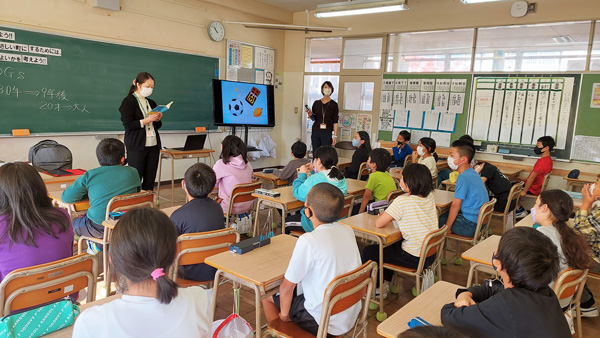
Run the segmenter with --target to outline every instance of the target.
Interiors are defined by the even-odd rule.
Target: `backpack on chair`
[[[72,152],[66,147],[53,140],[44,140],[31,147],[29,151],[28,160],[34,167],[41,168],[45,170],[55,170],[59,169],[63,170],[68,169],[72,169]]]

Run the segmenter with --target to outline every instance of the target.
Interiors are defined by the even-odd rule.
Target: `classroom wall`
[[[505,1],[466,5],[460,0],[409,0],[408,4],[409,10],[401,12],[321,19],[315,17],[311,11],[309,19],[310,26],[351,27],[350,31],[337,31],[333,33],[311,33],[287,32],[285,36],[286,54],[284,73],[285,82],[284,91],[284,111],[293,111],[295,107],[302,107],[304,56],[305,41],[309,38],[322,37],[357,36],[384,36],[389,33],[495,26],[585,20],[600,19],[600,0],[551,0],[537,1],[537,12],[521,18],[513,18],[510,14],[510,7],[513,1]],[[570,170],[578,167],[582,172],[600,173],[600,166],[580,163],[555,162],[555,169]],[[561,177],[553,176],[549,182],[549,188],[565,188],[565,182]],[[294,24],[303,25],[307,24],[307,15],[303,12],[295,12],[294,17]],[[477,154],[478,158],[493,161],[502,161],[501,155],[491,154]],[[301,130],[289,126],[289,140],[300,137]],[[532,166],[537,158],[527,158],[523,161],[514,163],[526,166]],[[293,115],[294,121],[301,124],[302,116]],[[376,127],[378,113],[373,113],[373,126]],[[378,102],[379,98],[376,92],[374,102]],[[298,132],[294,137],[292,131]]]
[[[0,0],[0,25],[102,41],[218,57],[223,73],[226,61],[226,39],[230,39],[276,48],[276,73],[282,73],[285,53],[283,31],[247,29],[240,25],[226,24],[225,40],[219,43],[212,42],[207,36],[206,25],[214,20],[278,23],[292,23],[292,13],[251,0],[227,0],[223,1],[209,0],[121,0],[121,10],[115,12],[91,7],[92,0]],[[84,136],[55,136],[16,138],[0,138],[0,160],[26,160],[29,148],[41,140],[51,138],[67,146],[73,153],[75,167],[89,169],[98,166],[95,155],[95,149],[98,141],[94,135]],[[253,167],[264,167],[278,165],[284,161],[280,154],[286,153],[281,146],[283,93],[275,91],[276,127],[251,133],[250,137],[259,138],[268,132],[278,145],[278,159],[265,158],[252,162]],[[168,134],[162,133],[162,144],[170,147],[183,146],[187,134]],[[227,133],[209,133],[210,146],[216,150],[215,159],[219,157],[220,143]],[[181,178],[189,165],[194,164],[195,160],[177,160],[175,168],[176,177]],[[162,180],[171,179],[170,163],[164,161]],[[4,113],[0,102],[0,113],[4,122],[8,117]],[[160,79],[157,79],[156,91],[165,90],[160,87]],[[127,90],[129,83],[123,83],[123,91]],[[91,81],[95,74],[90,74]]]

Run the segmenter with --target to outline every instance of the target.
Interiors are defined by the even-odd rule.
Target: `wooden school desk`
[[[347,192],[349,195],[353,195],[355,196],[355,200],[356,202],[356,198],[362,198],[363,195],[366,187],[367,181],[346,178],[347,188]]]
[[[50,191],[48,193],[49,197],[53,200],[53,204],[61,208],[66,209],[71,217],[74,213],[81,212],[88,210],[90,206],[88,201],[90,200],[86,199],[73,203],[66,203],[62,202],[61,197],[62,193],[65,189],[60,190]]]
[[[596,176],[586,175],[580,175],[577,179],[569,178],[566,175],[562,178],[567,181],[566,184],[566,190],[569,191],[574,191],[573,187],[582,187],[586,184],[591,184],[596,182],[597,181],[597,177]]]
[[[257,172],[253,172],[254,176],[263,182],[263,186],[268,189],[272,189],[280,186],[284,186],[288,184],[288,181],[279,179],[275,174],[271,173],[265,173],[261,171]]]
[[[391,222],[381,228],[377,228],[375,224],[376,223],[377,215],[371,215],[365,212],[337,221],[340,223],[349,226],[354,230],[356,237],[373,240],[378,243],[379,249],[379,259],[378,266],[383,267],[383,248],[395,242],[396,242],[402,238],[401,232]],[[379,304],[379,313],[377,314],[378,320],[380,319],[384,320],[387,316],[384,311],[383,300],[383,292],[380,292],[379,300],[373,300],[373,302]],[[379,284],[380,290],[383,290],[383,269],[379,269]]]
[[[377,332],[381,336],[389,338],[395,338],[401,333],[409,329],[408,322],[413,318],[418,316],[432,325],[441,326],[441,308],[446,304],[455,302],[455,294],[458,289],[464,287],[444,281],[439,281],[400,309],[384,322],[378,325]]]
[[[178,206],[174,206],[167,208],[159,209],[160,211],[164,213],[168,216],[170,217],[175,210],[179,209],[182,205],[176,205]],[[113,230],[115,226],[118,222],[118,220],[115,220],[110,219],[102,221],[102,225]]]
[[[470,261],[470,266],[467,283],[467,287],[472,286],[473,273],[477,271],[482,271],[493,272],[492,263],[492,255],[497,249],[501,236],[493,235],[483,241],[470,248],[460,256],[464,259]]]
[[[449,166],[447,162],[447,158],[443,158],[439,157],[438,161],[436,163],[438,170],[444,170],[449,168]]]
[[[80,312],[82,312],[88,308],[93,306],[100,305],[107,303],[114,300],[122,298],[122,294],[117,294],[106,298],[101,299],[88,303],[84,304],[80,306]],[[73,333],[74,325],[70,326],[44,336],[48,338],[71,338]]]
[[[343,168],[348,166],[351,164],[352,160],[351,158],[339,157],[338,160],[338,165],[337,163],[338,168]]]
[[[257,197],[256,210],[256,216],[259,213],[261,204],[270,207],[274,207],[280,209],[282,212],[282,233],[285,233],[285,221],[286,213],[299,210],[304,207],[304,202],[297,200],[293,195],[293,191],[292,186],[288,186],[275,189],[273,189],[281,194],[277,197],[271,197],[255,193],[252,194],[253,197]],[[253,235],[257,235],[260,233],[259,224],[259,217],[255,216]]]
[[[212,304],[214,314],[216,310],[217,296],[218,287],[221,277],[231,279],[255,291],[255,304],[256,322],[255,327],[256,337],[261,337],[261,326],[262,306],[261,299],[266,296],[268,291],[273,289],[279,286],[290,262],[297,238],[287,235],[279,235],[271,238],[271,243],[266,246],[257,248],[247,253],[240,255],[227,251],[209,257],[205,259],[205,263],[218,269],[215,275],[213,294]]]
[[[55,176],[49,175],[41,172],[39,173],[43,180],[45,184],[48,191],[64,190],[70,185],[78,178],[82,176],[82,175]]]
[[[170,202],[174,202],[174,160],[196,158],[198,163],[200,158],[209,158],[209,164],[212,168],[212,160],[210,156],[215,150],[210,149],[206,149],[186,151],[171,149],[161,149],[160,152],[158,172],[158,177],[157,194],[158,198],[161,198],[160,193],[161,172],[162,168],[162,160],[171,158],[171,187],[172,193]]]
[[[434,189],[434,197],[436,205],[436,207],[440,215],[449,210],[451,204],[454,199],[454,192],[437,189]]]

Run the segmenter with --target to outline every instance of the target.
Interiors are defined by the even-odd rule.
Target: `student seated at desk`
[[[368,156],[372,149],[371,147],[369,134],[364,131],[358,131],[355,135],[352,141],[352,145],[357,148],[352,156],[352,158],[350,166],[346,168],[344,175],[346,178],[357,179],[359,172],[360,166],[363,162],[367,162]],[[366,175],[359,178],[362,180],[366,180]]]
[[[139,192],[141,183],[138,171],[134,167],[125,166],[125,146],[121,141],[113,138],[108,138],[100,141],[96,149],[96,154],[100,167],[87,171],[62,193],[61,201],[65,203],[74,203],[84,199],[86,195],[89,200],[90,207],[85,215],[79,216],[73,220],[73,226],[75,233],[79,236],[85,236],[97,238],[103,238],[104,228],[101,224],[105,219],[108,202],[115,196]],[[93,243],[88,242],[88,252],[94,253],[102,249]]]
[[[412,157],[413,163],[417,163],[425,165],[430,171],[432,178],[432,180],[438,176],[438,170],[437,166],[438,156],[435,152],[436,148],[436,143],[434,139],[427,137],[422,137],[419,141],[416,153],[412,153]]]
[[[517,178],[517,180],[526,182],[520,196],[523,197],[527,194],[538,196],[540,194],[543,184],[546,175],[550,174],[553,168],[553,161],[550,154],[555,144],[554,139],[550,136],[543,136],[538,139],[536,145],[533,150],[536,155],[541,155],[540,159],[537,160],[533,168],[532,172],[529,173],[527,179]],[[516,211],[516,218],[522,218],[527,216],[527,212],[522,205],[518,205]]]
[[[404,167],[406,156],[411,156],[413,152],[412,148],[410,147],[409,143],[411,136],[410,132],[406,131],[407,130],[403,130],[398,133],[397,139],[397,146],[393,147],[392,149],[394,160],[390,166],[393,167]]]
[[[0,283],[7,274],[18,269],[46,263],[70,257],[73,253],[73,244],[74,234],[70,219],[65,210],[53,207],[44,183],[37,171],[29,164],[22,162],[13,162],[0,166]]]
[[[594,267],[590,268],[589,272],[593,273],[600,274],[600,201],[597,200],[600,195],[600,176],[599,174],[596,184],[585,184],[582,190],[583,199],[581,207],[575,214],[574,223],[574,229],[583,235],[591,248],[591,253],[594,260]],[[599,313],[594,303],[594,297],[586,283],[581,300],[581,310],[582,316],[591,317],[597,317]]]
[[[481,163],[473,168],[480,175],[482,180],[492,194],[491,198],[496,198],[497,202],[494,206],[494,211],[500,212],[504,212],[510,196],[509,196],[512,186],[510,182],[502,172],[495,166],[489,163]],[[516,206],[516,202],[512,200],[508,211],[514,210]]]
[[[248,163],[247,150],[246,146],[240,138],[234,135],[227,135],[222,142],[222,151],[219,160],[214,164],[213,169],[216,175],[216,187],[218,190],[218,197],[217,202],[219,202],[224,213],[228,213],[230,195],[235,185],[247,183],[252,183],[253,171],[252,165]],[[254,201],[247,202],[239,202],[234,204],[232,210],[233,214],[239,214],[247,212]]]
[[[400,186],[405,194],[398,196],[386,210],[376,220],[376,227],[383,227],[395,220],[395,224],[402,233],[403,240],[393,243],[383,249],[383,262],[414,269],[418,266],[421,248],[427,234],[438,229],[438,221],[430,171],[422,164],[413,163],[406,166],[403,170]],[[375,244],[364,248],[362,254],[363,263],[372,260],[379,263],[379,245]],[[392,280],[393,272],[389,270],[384,270],[384,287],[383,294],[386,298],[390,286],[386,283]],[[427,258],[425,266],[429,265],[435,260],[435,256]]]
[[[353,210],[353,214],[365,212],[369,202],[376,201],[385,200],[389,192],[393,191],[397,189],[395,181],[387,171],[391,162],[391,156],[386,149],[378,148],[371,151],[368,160],[368,166],[371,172],[363,195],[362,202],[360,205],[355,205],[355,210]]]
[[[307,164],[300,167],[298,177],[293,183],[293,196],[300,201],[305,201],[309,192],[316,184],[323,183],[327,183],[336,187],[341,191],[343,195],[347,195],[347,187],[346,180],[340,171],[337,167],[338,158],[336,150],[331,146],[322,146],[315,150],[313,164]],[[314,229],[309,217],[305,216],[304,209],[297,214],[286,218],[291,222],[296,222],[301,221],[301,226],[290,226],[286,225],[286,233],[293,231],[297,231],[310,232]],[[316,172],[307,178],[307,173],[313,170]]]
[[[280,286],[280,293],[262,300],[266,317],[269,322],[278,318],[284,321],[291,321],[297,324],[303,329],[313,335],[317,334],[325,291],[328,285],[335,277],[349,272],[361,265],[359,252],[353,230],[348,226],[333,222],[337,219],[342,210],[344,203],[344,196],[340,190],[331,184],[319,183],[312,188],[306,198],[305,207],[302,213],[311,220],[315,230],[299,237],[294,249],[290,262]],[[357,302],[354,306],[331,317],[327,331],[329,335],[339,336],[346,333],[352,329],[361,309],[361,303]],[[296,287],[299,282],[302,286],[303,294],[298,294]],[[324,148],[320,147],[316,152]]]
[[[275,169],[273,172],[279,179],[284,180],[291,182],[297,178],[297,169],[301,166],[310,162],[306,158],[307,152],[307,148],[306,144],[301,141],[297,141],[292,145],[291,149],[291,153],[294,159],[289,162],[283,169]]]
[[[571,337],[570,330],[555,293],[548,285],[557,278],[559,271],[559,259],[557,248],[550,239],[538,231],[528,227],[517,227],[507,231],[502,237],[497,250],[492,258],[492,264],[502,278],[503,283],[486,281],[483,285],[457,290],[455,302],[444,306],[441,311],[441,319],[444,326],[452,328],[472,338],[527,338],[534,337],[557,338]]]
[[[485,186],[479,175],[471,168],[470,164],[475,153],[475,149],[472,143],[464,140],[458,140],[452,143],[448,160],[449,167],[453,170],[457,170],[460,174],[457,179],[454,198],[449,211],[441,215],[439,219],[439,228],[443,227],[444,223],[448,225],[448,231],[461,236],[473,237],[476,231],[476,226],[480,207],[490,200]]]
[[[175,258],[177,234],[169,217],[155,208],[137,208],[129,211],[119,221],[119,225],[112,233],[110,252],[110,261],[115,274],[115,281],[125,280],[127,286],[121,299],[117,299],[102,305],[91,307],[82,312],[75,323],[73,334],[74,338],[87,337],[103,338],[116,337],[209,337],[211,332],[212,316],[211,301],[206,291],[200,287],[178,288],[176,283],[169,279],[166,275]]]
[[[188,198],[189,202],[172,213],[171,218],[177,230],[178,235],[211,231],[223,229],[225,225],[225,219],[221,207],[218,203],[208,196],[215,185],[216,181],[216,176],[211,167],[203,163],[196,163],[186,170],[182,186]],[[183,266],[183,278],[198,281],[208,281],[213,279],[217,269],[205,264],[196,264]]]
[[[445,169],[438,172],[438,186],[442,184],[442,182],[449,179],[450,178],[450,174],[453,170],[449,169]],[[464,140],[468,141],[473,144],[474,144],[474,140],[473,139],[470,135],[466,134],[459,138],[459,140]],[[471,167],[474,167],[477,162],[475,156],[474,156],[472,161],[471,162]]]
[[[589,246],[583,236],[571,228],[567,223],[573,211],[573,200],[568,194],[561,190],[560,189],[542,191],[538,197],[534,206],[531,210],[531,217],[534,222],[542,225],[536,229],[546,235],[557,246],[560,262],[559,261],[560,272],[569,268],[584,270],[593,267],[593,261],[589,254]],[[586,311],[582,308],[580,313],[588,315],[598,311],[594,305],[593,296],[591,304],[587,304]],[[571,303],[571,298],[566,298],[559,301],[562,308],[564,309]],[[552,282],[549,287],[553,287],[554,283]]]

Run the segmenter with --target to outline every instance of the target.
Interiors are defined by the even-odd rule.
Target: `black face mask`
[[[544,148],[538,148],[537,146],[535,147],[534,148],[534,153],[537,155],[541,155],[542,153],[542,149]]]

